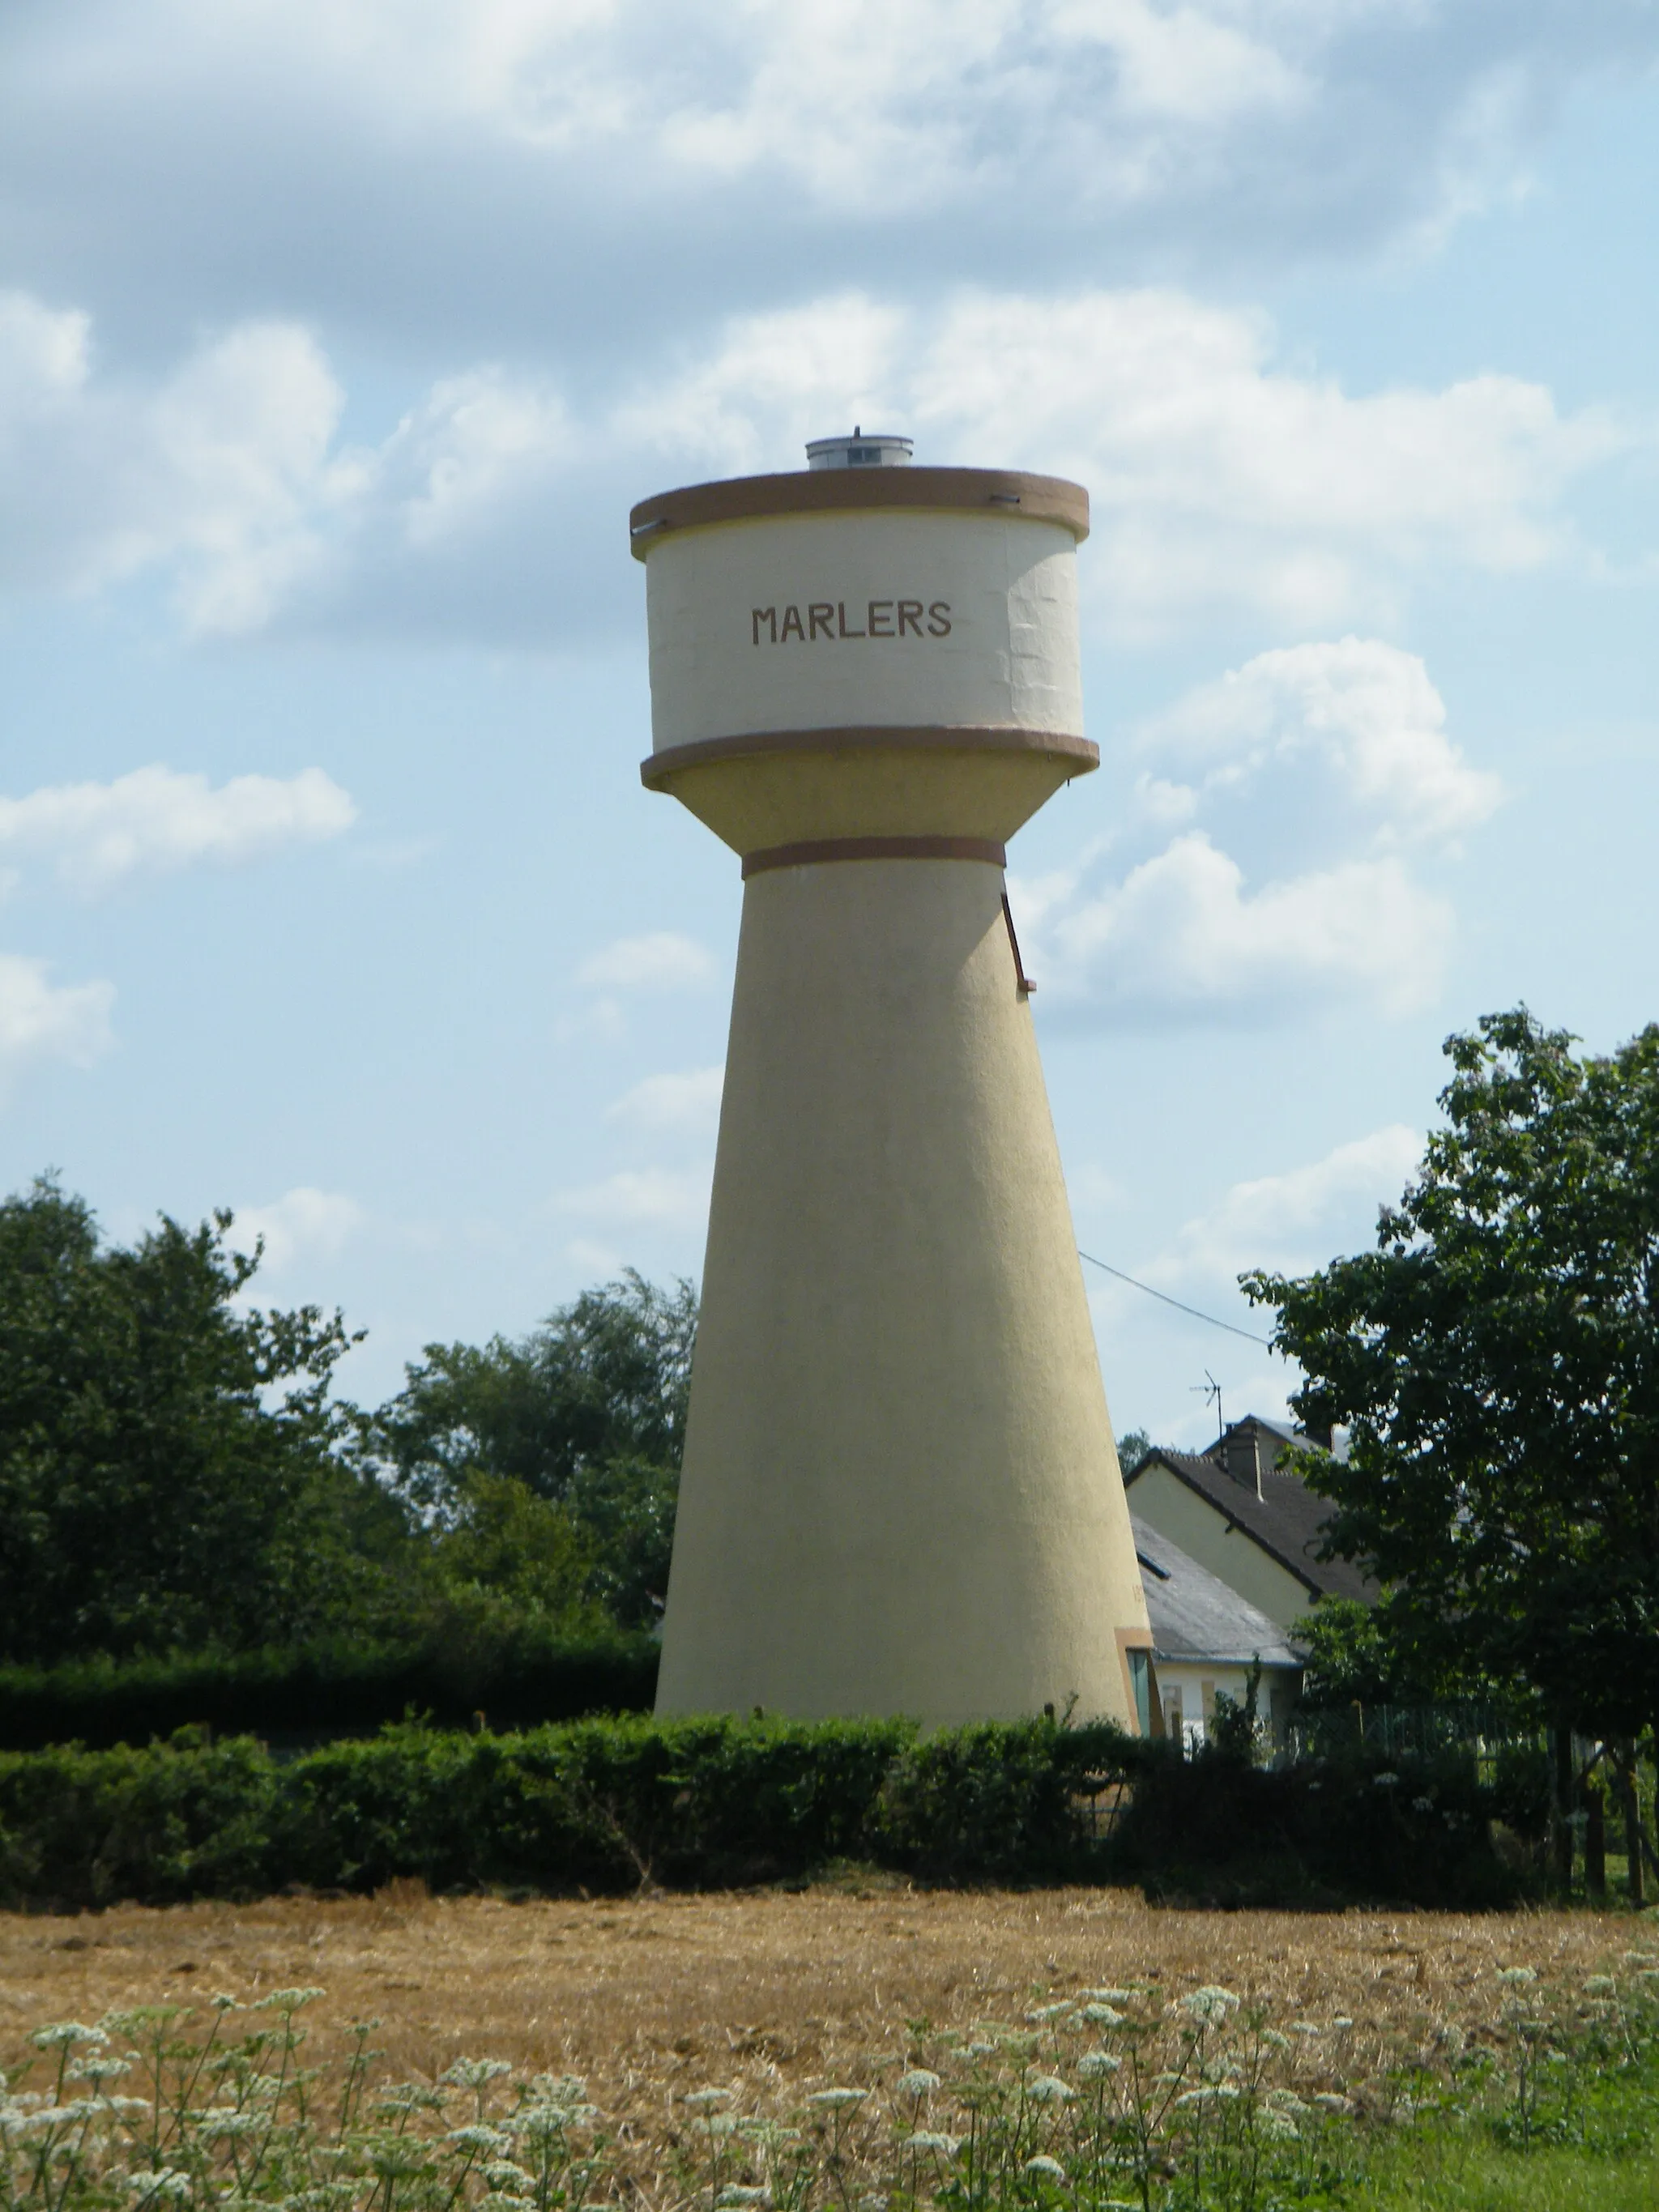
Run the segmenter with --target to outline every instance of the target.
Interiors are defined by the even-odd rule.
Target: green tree
[[[686,1280],[665,1291],[629,1270],[619,1281],[586,1291],[521,1340],[497,1337],[483,1346],[430,1345],[407,1372],[406,1388],[376,1416],[375,1441],[398,1491],[441,1528],[474,1511],[481,1480],[512,1481],[566,1516],[586,1550],[588,1589],[623,1626],[648,1625],[666,1584],[696,1320],[696,1293]]]
[[[1307,1376],[1293,1402],[1304,1425],[1347,1424],[1349,1459],[1308,1461],[1301,1471],[1334,1504],[1331,1549],[1363,1562],[1387,1585],[1389,1629],[1419,1674],[1479,1674],[1540,1692],[1558,1723],[1631,1737],[1659,1716],[1659,1027],[1607,1055],[1582,1055],[1522,1008],[1488,1018],[1445,1046],[1454,1070],[1419,1178],[1380,1219],[1376,1248],[1297,1280],[1258,1272],[1243,1279],[1250,1297],[1277,1310],[1274,1342]]]
[[[338,1313],[258,1311],[240,1303],[258,1261],[228,1249],[228,1212],[191,1231],[165,1217],[130,1249],[103,1243],[88,1206],[47,1178],[0,1204],[0,1657],[40,1661],[98,1650],[118,1653],[305,1638],[391,1601],[408,1531],[403,1509],[351,1465],[352,1413],[331,1397],[332,1370],[350,1341]]]
[[[1153,1449],[1151,1438],[1145,1430],[1133,1429],[1121,1435],[1115,1441],[1121,1472],[1126,1478],[1133,1474]]]

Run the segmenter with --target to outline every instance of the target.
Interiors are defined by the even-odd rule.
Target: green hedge
[[[131,1661],[94,1660],[50,1668],[0,1667],[0,1748],[29,1751],[66,1742],[100,1747],[168,1738],[183,1727],[203,1727],[216,1734],[309,1739],[370,1735],[412,1711],[442,1727],[468,1727],[481,1711],[491,1728],[520,1728],[604,1711],[648,1711],[654,1701],[659,1646],[644,1637],[574,1645],[526,1632],[483,1644],[434,1639],[418,1645],[323,1644],[301,1650],[268,1649],[227,1656],[186,1656]]]
[[[1490,1832],[1498,1802],[1460,1757],[1386,1767],[1364,1757],[1263,1772],[1209,1754],[1191,1761],[1100,1724],[1072,1728],[1048,1719],[923,1734],[906,1721],[691,1720],[659,1723],[642,1716],[550,1725],[515,1735],[465,1734],[402,1723],[367,1741],[337,1741],[284,1761],[250,1738],[214,1741],[198,1730],[151,1747],[0,1754],[0,1907],[77,1909],[127,1899],[161,1905],[203,1896],[246,1897],[290,1888],[363,1893],[398,1876],[418,1876],[436,1891],[622,1893],[643,1885],[725,1886],[807,1876],[836,1860],[869,1863],[934,1881],[1139,1881],[1152,1895],[1227,1904],[1494,1905],[1515,1900],[1527,1878],[1499,1863]],[[1104,1784],[1130,1784],[1128,1808],[1109,1836],[1094,1835],[1090,1805]]]
[[[1158,1762],[1137,1791],[1113,1839],[1113,1862],[1120,1876],[1139,1880],[1154,1899],[1226,1905],[1330,1906],[1361,1902],[1468,1910],[1512,1905],[1540,1887],[1525,1866],[1503,1863],[1492,1844],[1492,1821],[1514,1820],[1510,1791],[1480,1785],[1472,1754],[1450,1747],[1427,1757],[1395,1755],[1364,1745],[1341,1755],[1263,1771],[1212,1755]]]
[[[419,1876],[436,1890],[618,1893],[652,1881],[677,1885],[729,1884],[804,1875],[835,1859],[855,1858],[940,1881],[1051,1881],[1099,1875],[1105,1863],[1079,1804],[1079,1790],[1146,1763],[1146,1749],[1107,1725],[1066,1729],[1050,1721],[980,1726],[922,1737],[908,1722],[651,1721],[642,1717],[545,1727],[515,1735],[465,1735],[402,1724],[367,1742],[338,1742],[282,1763],[253,1741],[181,1737],[167,1746],[0,1754],[0,1905],[36,1909],[246,1896],[295,1887],[365,1892],[396,1876]]]

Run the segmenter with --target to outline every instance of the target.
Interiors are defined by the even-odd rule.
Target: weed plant
[[[1618,2173],[1645,2156],[1659,2080],[1659,1960],[1632,1953],[1621,1971],[1553,1990],[1524,1966],[1499,1972],[1486,2016],[1473,2031],[1445,2023],[1415,2043],[1388,2042],[1350,2020],[1283,2017],[1217,1984],[1168,1996],[1149,1984],[1097,1988],[1033,2005],[1023,2019],[943,2032],[915,2021],[892,2051],[871,2055],[858,2080],[818,2087],[793,2108],[769,2109],[744,2085],[706,2084],[674,2096],[651,2136],[637,2118],[609,2129],[577,2077],[542,2074],[526,2080],[498,2060],[460,2059],[433,2081],[385,2079],[370,2021],[354,2022],[331,2066],[307,2063],[303,2013],[320,1991],[281,1990],[246,2010],[222,1996],[204,2013],[163,2006],[38,2028],[31,2057],[0,2096],[0,2205],[8,2212],[576,2212],[626,2200],[706,2212],[1265,2212],[1414,2201],[1424,2206],[1485,2203],[1493,2161],[1601,2179],[1582,2202],[1623,2203]]]

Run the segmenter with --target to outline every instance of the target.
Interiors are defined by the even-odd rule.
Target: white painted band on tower
[[[859,434],[826,445],[903,454],[685,489],[634,510],[633,549],[647,564],[653,732],[645,782],[674,794],[744,858],[744,904],[659,1695],[659,1711],[771,1709],[798,1715],[908,1711],[930,1723],[1027,1713],[1068,1700],[1135,1727],[1150,1633],[1042,1073],[1002,887],[1003,845],[1039,805],[1098,757],[1082,733],[1074,553],[1087,528],[1087,495],[1056,478],[908,466],[908,441]]]

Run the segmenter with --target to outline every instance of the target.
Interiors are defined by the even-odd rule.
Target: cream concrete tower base
[[[744,856],[744,903],[658,1702],[659,1712],[768,1709],[794,1716],[908,1712],[930,1723],[1034,1713],[1048,1703],[1139,1725],[1132,1667],[1152,1642],[1036,1040],[1003,897],[1003,842],[1056,788],[1097,759],[1079,733],[1073,566],[1087,504],[1074,486],[988,471],[891,469],[743,480],[668,495],[635,511],[635,546],[648,563],[656,750],[643,769]]]

